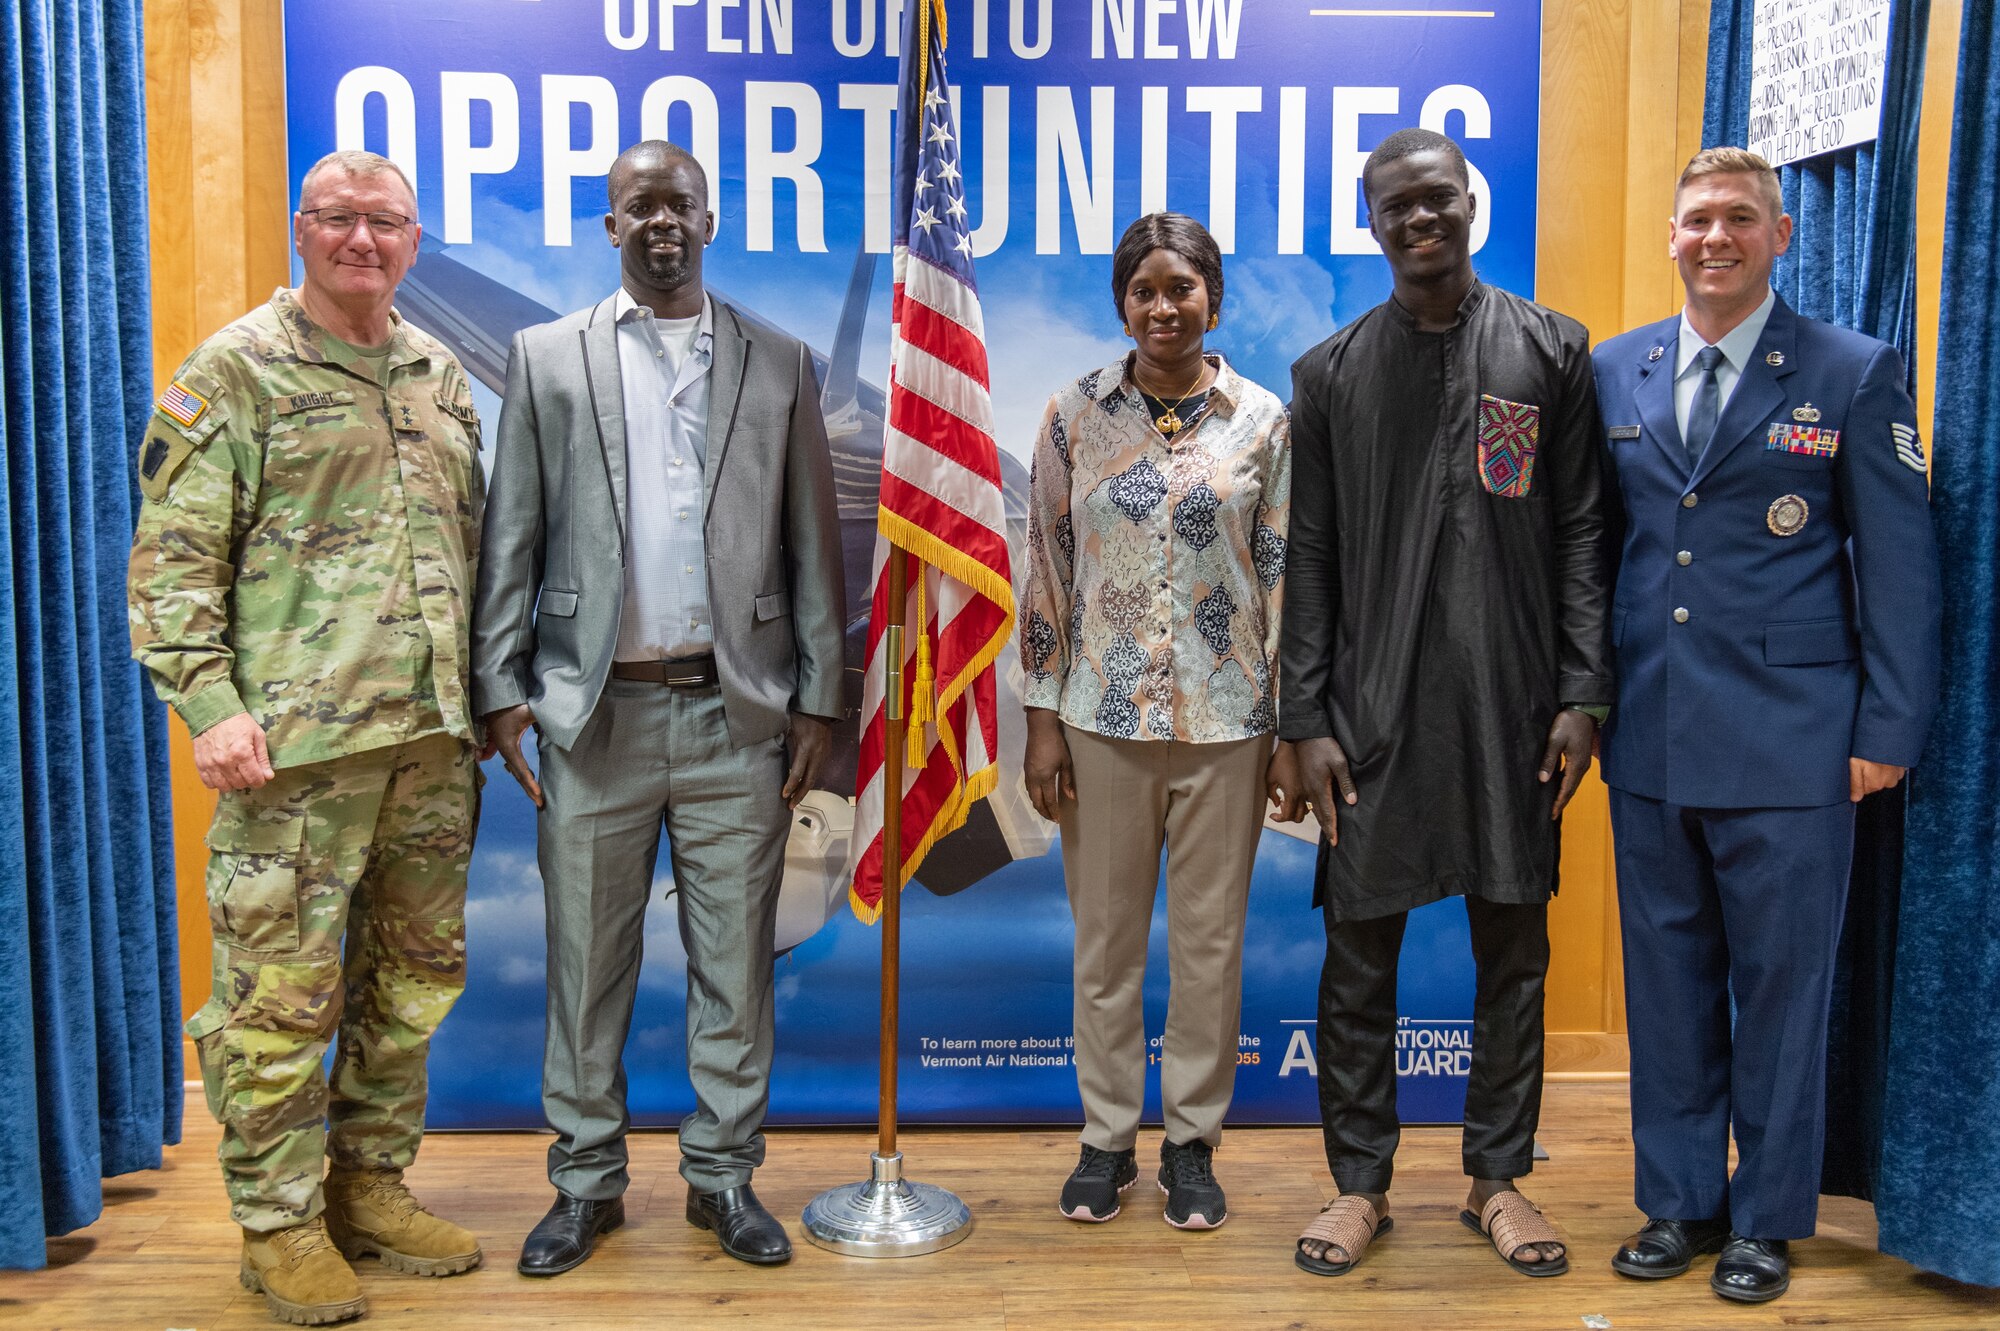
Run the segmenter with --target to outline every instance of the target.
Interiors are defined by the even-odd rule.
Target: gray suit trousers
[[[549,1178],[562,1193],[604,1201],[622,1194],[628,1183],[626,1079],[622,1062],[641,963],[643,926],[663,825],[669,837],[681,936],[687,953],[687,1060],[697,1109],[680,1125],[681,1175],[706,1192],[744,1184],[764,1158],[763,1126],[774,1043],[772,969],[775,921],[790,816],[781,796],[786,761],[781,737],[731,748],[720,689],[673,689],[657,684],[611,680],[577,741],[567,750],[540,745],[541,779],[547,801],[537,823],[547,913],[548,995],[543,1084],[544,1113],[557,1135],[549,1153]]]

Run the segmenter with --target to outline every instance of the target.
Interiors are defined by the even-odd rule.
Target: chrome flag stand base
[[[810,1241],[820,1247],[846,1255],[864,1257],[905,1257],[931,1253],[957,1244],[972,1231],[970,1208],[953,1193],[932,1185],[909,1182],[902,1177],[902,1153],[886,1156],[871,1152],[872,1176],[868,1181],[838,1186],[819,1195],[803,1211],[803,1226]]]

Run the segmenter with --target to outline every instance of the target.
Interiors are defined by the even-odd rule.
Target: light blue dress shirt
[[[699,318],[661,321],[622,288],[616,297],[617,339],[626,428],[627,516],[625,586],[615,660],[645,661],[702,655],[713,650],[713,624],[709,602],[704,534],[704,469],[713,332],[712,301],[705,295]]]
[[[1714,344],[1724,355],[1715,372],[1718,390],[1718,417],[1724,411],[1761,337],[1775,303],[1775,291],[1769,291],[1758,308]],[[1692,327],[1684,309],[1681,317],[1676,356],[1674,400],[1677,427],[1682,438],[1686,437],[1692,405],[1701,377],[1696,361],[1697,354],[1708,344]]]

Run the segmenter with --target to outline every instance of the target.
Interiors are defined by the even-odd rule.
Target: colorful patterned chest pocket
[[[1540,409],[1535,405],[1516,403],[1482,393],[1479,404],[1478,429],[1478,461],[1481,484],[1488,493],[1505,498],[1525,498],[1530,494],[1539,435]]]

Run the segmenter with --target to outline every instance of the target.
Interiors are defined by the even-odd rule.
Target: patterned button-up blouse
[[[1157,432],[1124,360],[1066,386],[1052,396],[1036,443],[1030,504],[1029,573],[1021,640],[1026,707],[1055,709],[1068,725],[1113,738],[1222,742],[1271,733],[1276,727],[1276,656],[1289,509],[1290,457],[1288,417],[1278,399],[1209,354],[1218,371],[1207,412],[1171,441]]]

